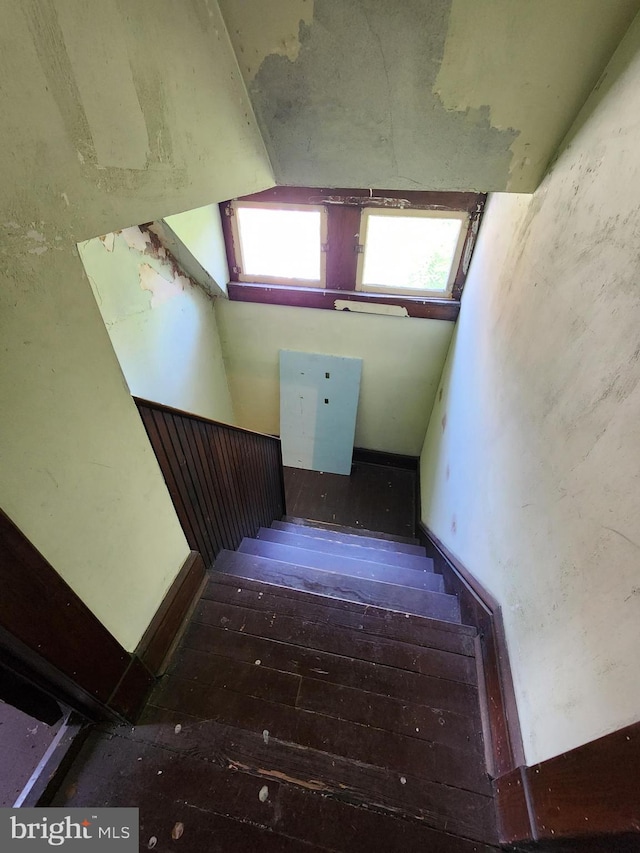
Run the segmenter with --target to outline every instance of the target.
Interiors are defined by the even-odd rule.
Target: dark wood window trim
[[[455,320],[459,312],[460,301],[487,195],[477,193],[405,192],[394,190],[275,187],[266,191],[221,203],[220,207],[230,274],[228,294],[231,301],[244,301],[335,310],[361,311],[434,319]],[[461,258],[450,297],[413,296],[390,293],[355,291],[361,211],[366,207],[467,212],[470,218]],[[231,221],[232,202],[236,200],[267,203],[325,205],[328,216],[328,245],[326,263],[326,288],[315,288],[239,281],[239,264],[235,253]]]

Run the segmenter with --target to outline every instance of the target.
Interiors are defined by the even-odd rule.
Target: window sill
[[[361,313],[456,321],[460,308],[460,302],[452,299],[375,293],[367,293],[349,290],[331,290],[306,287],[295,287],[268,285],[257,283],[247,283],[229,282],[228,287],[228,296],[231,301],[237,301],[331,310],[343,310]]]

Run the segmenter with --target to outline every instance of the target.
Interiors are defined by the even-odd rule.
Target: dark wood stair
[[[425,556],[425,549],[403,541],[397,542],[389,535],[379,540],[375,532],[363,530],[356,534],[289,523],[283,531],[281,522],[275,522],[271,529],[260,528],[256,539],[244,538],[236,552],[222,551],[215,564],[216,571],[238,578],[251,579],[321,595],[459,623],[460,612],[457,597],[445,594],[442,576],[433,572],[433,561]]]
[[[429,851],[433,853],[485,853],[497,849],[492,783],[486,772],[477,682],[476,629],[461,623],[457,599],[442,592],[442,580],[417,544],[389,536],[284,520],[244,541],[238,552],[222,551],[166,673],[155,688],[138,727],[102,726],[91,735],[53,804],[69,806],[138,805],[141,817],[141,850],[155,837],[155,850],[268,851]],[[179,841],[171,840],[172,828],[179,823],[185,828]]]

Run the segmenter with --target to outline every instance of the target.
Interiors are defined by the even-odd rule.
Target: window
[[[359,256],[356,289],[364,292],[387,291],[412,295],[421,294],[450,295],[462,251],[469,215],[422,210],[410,211],[395,209],[379,210],[364,208],[361,218],[361,240],[362,252]]]
[[[221,204],[231,281],[228,290],[231,299],[344,310],[377,312],[446,319],[455,319],[486,196],[474,193],[442,193],[276,187],[271,190]]]
[[[310,286],[324,286],[325,254],[321,249],[326,242],[326,212],[324,208],[316,206],[262,204],[253,202],[233,202],[234,215],[232,223],[236,258],[235,272],[239,281],[261,281],[279,284]]]

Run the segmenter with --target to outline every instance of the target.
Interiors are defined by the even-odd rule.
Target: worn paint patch
[[[494,0],[490,3],[479,3],[474,0],[453,0],[443,56],[433,90],[446,109],[459,112],[469,124],[477,122],[482,114],[496,130],[516,133],[510,144],[511,162],[506,190],[529,193],[537,187],[549,161],[636,11],[637,3],[619,0],[607,4],[606,15],[600,0],[541,0],[535,3],[514,3],[510,0]]]
[[[129,247],[142,253],[146,252],[148,247],[151,242],[151,238],[148,232],[142,230],[137,226],[126,228],[121,231],[122,237]]]
[[[230,760],[228,766],[232,769],[249,771],[253,773],[273,779],[297,785],[306,789],[316,791],[323,791],[330,790],[330,786],[326,783],[318,780],[309,780],[296,777],[274,769],[258,768],[234,760]]]
[[[300,23],[300,48],[295,61],[274,51],[264,59],[257,74],[249,81],[249,92],[279,181],[292,184],[330,186],[388,186],[406,189],[504,189],[508,178],[514,132],[491,126],[488,110],[476,112],[473,122],[463,113],[446,109],[433,89],[445,48],[450,2],[433,3],[426,0],[397,4],[371,0],[349,5],[340,0],[315,0],[313,21]]]
[[[113,232],[109,234],[104,235],[99,238],[105,248],[108,252],[112,253],[114,249],[115,241],[116,234]]]
[[[244,0],[243,4],[234,0],[220,0],[219,4],[232,41],[241,70],[246,81],[250,82],[256,75],[264,59],[271,54],[276,54],[292,62],[296,60],[300,51],[299,30],[301,22],[309,24],[313,18],[314,0],[281,0],[270,5],[268,14],[264,13],[264,0]]]
[[[396,305],[390,305],[374,303],[368,303],[337,299],[334,303],[335,310],[372,314],[406,317],[410,316],[406,307]]]
[[[152,294],[151,299],[151,307],[155,308],[163,304],[184,292],[185,288],[189,283],[187,278],[183,276],[175,276],[171,278],[161,274],[148,264],[141,264],[139,273],[140,286],[142,290],[148,291]]]
[[[116,0],[103,0],[98,4],[86,4],[79,7],[57,4],[56,13],[63,37],[66,51],[96,153],[96,161],[99,166],[129,169],[145,169],[147,164],[149,144],[144,116],[141,109],[133,79],[125,42],[118,39],[108,41],[94,38],[94,32],[116,32],[120,24],[120,14]]]
[[[11,257],[24,252],[28,255],[40,256],[52,250],[57,251],[62,251],[60,236],[49,226],[44,221],[32,222],[22,225],[10,219],[0,227],[3,232],[0,253],[7,257]]]

